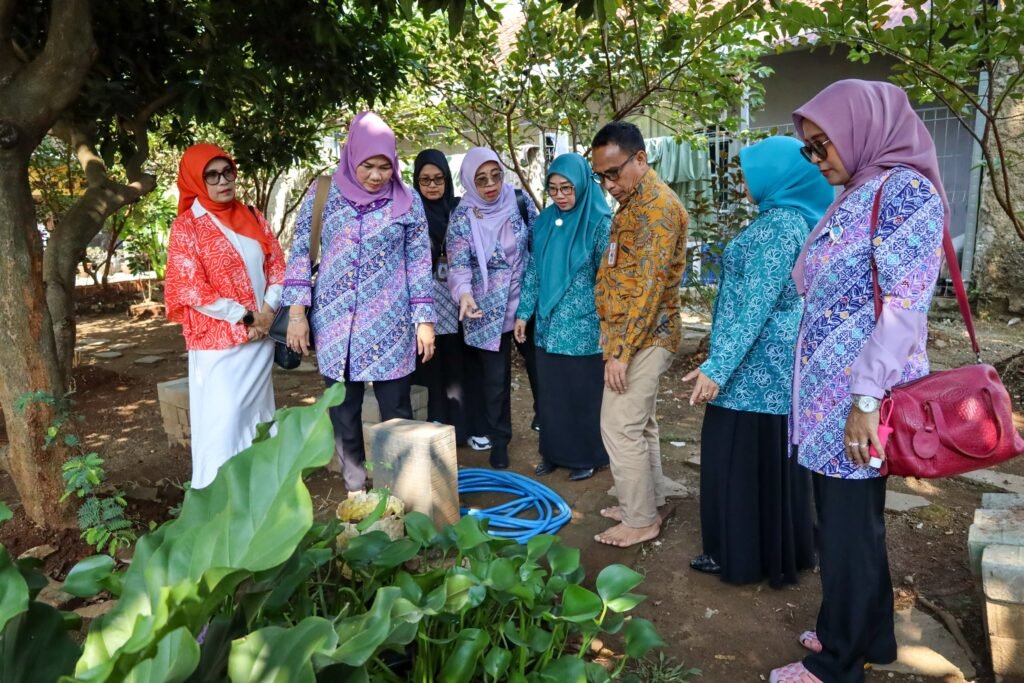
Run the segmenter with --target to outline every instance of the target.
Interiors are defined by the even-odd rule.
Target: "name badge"
[[[617,260],[617,243],[613,241],[609,245],[607,255],[607,265],[611,267],[615,267]]]

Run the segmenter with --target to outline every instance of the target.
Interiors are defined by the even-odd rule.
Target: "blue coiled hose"
[[[494,507],[484,509],[460,507],[462,516],[469,515],[489,519],[488,533],[497,537],[513,539],[520,543],[525,543],[534,536],[545,533],[555,533],[571,519],[571,509],[567,502],[551,489],[529,478],[512,472],[472,468],[459,469],[459,494],[493,492],[510,494],[517,497]],[[534,512],[536,516],[531,515],[527,518],[519,517],[522,513]]]

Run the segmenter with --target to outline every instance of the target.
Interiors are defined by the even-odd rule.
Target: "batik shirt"
[[[730,409],[786,416],[790,411],[793,368],[793,356],[802,309],[802,302],[791,276],[791,271],[809,231],[808,223],[796,210],[774,207],[764,212],[727,245],[722,255],[722,277],[715,303],[709,356],[699,369],[720,387],[720,394],[711,404]]]
[[[880,476],[877,469],[851,463],[845,455],[844,432],[854,393],[879,396],[894,385],[916,379],[928,373],[927,343],[927,315],[941,262],[944,209],[939,195],[928,180],[911,169],[900,168],[873,178],[848,196],[807,251],[805,270],[805,307],[798,339],[793,420],[800,464],[817,473],[847,479],[865,479]],[[878,325],[875,320],[871,266],[873,250],[883,297],[883,311]],[[874,240],[870,239],[870,220],[874,196],[886,177]]]
[[[613,217],[609,247],[597,275],[595,299],[600,322],[602,351],[605,359],[615,358],[627,364],[636,352],[649,347],[663,347],[675,354],[681,341],[679,285],[686,263],[686,242],[688,215],[675,193],[650,168],[641,179],[629,201]]]
[[[393,218],[391,199],[383,199],[361,207],[348,202],[332,182],[322,224],[320,268],[313,289],[310,282],[309,244],[314,190],[307,195],[298,216],[284,284],[283,305],[312,305],[311,321],[319,369],[324,376],[340,382],[347,372],[350,381],[378,381],[398,379],[410,374],[415,366],[417,323],[434,322],[430,243],[422,200],[414,192],[412,206],[404,215]]]
[[[594,290],[597,272],[608,246],[609,240],[610,221],[606,221],[596,231],[594,248],[591,258],[578,269],[565,293],[546,319],[537,315],[534,329],[536,345],[549,353],[574,356],[594,355],[600,352],[600,327],[595,303]],[[526,321],[535,315],[539,293],[538,269],[532,253],[524,276],[522,292],[517,312],[517,319]]]

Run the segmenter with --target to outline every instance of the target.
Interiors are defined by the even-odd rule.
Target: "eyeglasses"
[[[592,175],[597,182],[602,183],[605,181],[613,182],[617,181],[622,170],[635,156],[640,151],[638,150],[629,155],[623,163],[616,167],[611,168],[603,172],[594,171]]]
[[[819,160],[823,160],[828,156],[827,146],[833,143],[828,139],[824,138],[819,140],[809,140],[806,145],[800,149],[801,153],[808,162],[815,163],[811,155],[816,156]]]
[[[547,194],[552,197],[560,196],[572,196],[575,191],[575,187],[571,184],[568,184],[560,186],[547,186]]]
[[[435,186],[444,186],[445,182],[444,175],[440,176],[430,177],[421,176],[418,181],[420,186],[424,187]]]
[[[214,170],[206,171],[203,175],[204,182],[208,185],[213,186],[219,185],[222,179],[229,183],[236,181],[237,171],[232,165],[220,171]]]
[[[481,189],[496,184],[501,184],[504,176],[501,172],[495,172],[487,176],[480,176],[475,178],[474,181],[476,187]]]

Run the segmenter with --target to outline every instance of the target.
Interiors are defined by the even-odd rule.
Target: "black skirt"
[[[542,389],[536,394],[540,429],[540,453],[543,459],[555,465],[572,469],[597,468],[608,464],[608,457],[600,432],[600,417],[604,383],[604,363],[601,355],[573,356],[549,353],[538,347],[536,353],[538,386]]]
[[[700,499],[701,523],[704,551],[722,567],[721,580],[736,584],[757,582],[766,578],[773,588],[796,582],[800,571],[814,566],[813,523],[809,472],[798,465],[795,453],[790,457],[787,416],[741,411],[707,405],[702,429]]]

